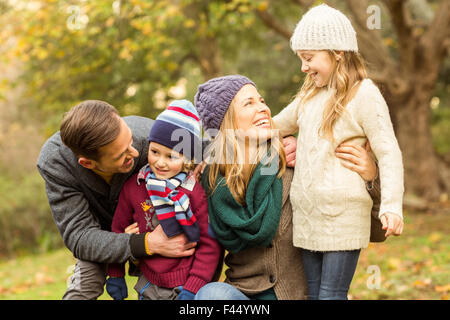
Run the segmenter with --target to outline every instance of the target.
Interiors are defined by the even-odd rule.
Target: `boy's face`
[[[322,50],[300,50],[296,52],[300,59],[302,64],[301,68],[302,72],[307,73],[311,78],[314,82],[317,87],[323,87],[327,85],[329,81],[332,72],[335,66],[335,62],[331,57],[328,51]]]
[[[134,166],[134,158],[139,157],[139,152],[132,146],[133,140],[132,132],[123,119],[120,118],[121,123],[120,128],[120,132],[117,138],[112,142],[100,148],[99,151],[100,157],[97,161],[88,159],[90,167],[88,168],[103,174],[109,175],[117,173],[128,173]]]
[[[148,162],[151,169],[155,174],[157,178],[161,180],[165,180],[171,178],[177,174],[182,171],[185,160],[183,156],[180,153],[176,152],[169,148],[153,141],[149,143]]]

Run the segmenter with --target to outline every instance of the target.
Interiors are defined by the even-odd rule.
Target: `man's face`
[[[112,142],[100,148],[99,151],[100,157],[98,161],[92,161],[93,166],[91,169],[94,171],[98,171],[105,174],[126,173],[130,172],[134,165],[134,158],[139,157],[139,152],[132,146],[133,140],[132,133],[130,129],[122,118],[120,118],[120,132],[117,138]]]

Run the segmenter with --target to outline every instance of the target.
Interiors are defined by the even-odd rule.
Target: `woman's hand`
[[[193,176],[194,176],[197,182],[201,182],[201,177],[206,166],[206,162],[204,161],[201,162],[201,163],[196,166],[193,172]]]
[[[132,224],[125,228],[125,233],[130,234],[139,234],[139,230],[138,223],[136,222]]]
[[[368,140],[364,149],[356,144],[348,143],[344,143],[340,145],[336,149],[336,156],[341,159],[349,161],[341,161],[342,165],[347,168],[358,173],[366,181],[372,181],[376,178],[377,174],[377,168],[374,160],[370,154],[370,145]]]

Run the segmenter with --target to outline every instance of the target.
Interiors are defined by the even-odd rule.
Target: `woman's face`
[[[264,100],[253,85],[247,84],[242,87],[235,96],[233,100],[234,107],[236,128],[243,130],[246,135],[255,136],[261,139],[270,139],[272,126],[271,112]]]

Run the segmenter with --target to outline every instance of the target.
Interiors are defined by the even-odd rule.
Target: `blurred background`
[[[75,260],[65,247],[53,222],[45,193],[44,183],[34,166],[42,144],[58,129],[63,113],[84,99],[102,99],[117,107],[122,115],[139,115],[154,118],[173,99],[185,98],[192,101],[198,85],[213,77],[228,74],[243,74],[254,80],[274,115],[290,102],[304,80],[300,62],[289,46],[289,38],[302,14],[310,7],[324,2],[342,11],[348,16],[357,32],[360,51],[367,63],[370,77],[378,84],[389,106],[397,137],[403,153],[405,170],[405,230],[403,235],[380,244],[373,244],[363,252],[350,292],[351,299],[448,299],[450,287],[450,203],[448,198],[450,191],[450,0],[321,1],[301,0],[230,0],[216,1],[194,0],[121,0],[112,1],[0,0],[0,299],[60,299]]]

